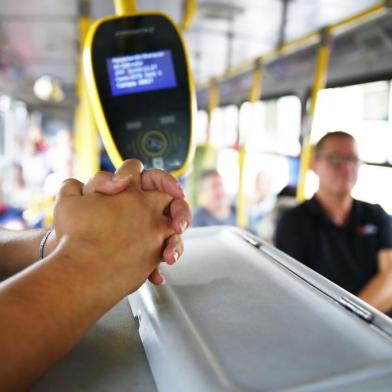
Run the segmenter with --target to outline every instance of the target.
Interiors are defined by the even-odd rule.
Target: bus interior
[[[87,340],[34,390],[70,390],[72,373],[87,390],[125,390],[130,376],[135,379],[133,386],[143,391],[238,391],[389,390],[392,378],[392,328],[388,317],[372,309],[310,272],[272,246],[272,237],[259,238],[249,233],[249,206],[255,191],[255,179],[262,170],[270,181],[269,193],[276,195],[288,186],[295,189],[296,203],[310,199],[318,188],[318,179],[310,168],[313,145],[327,132],[344,131],[354,136],[358,144],[361,163],[357,182],[351,194],[357,199],[380,205],[392,218],[392,2],[388,0],[247,0],[135,0],[127,2],[141,12],[156,11],[169,15],[178,27],[188,51],[197,105],[188,167],[179,179],[194,210],[200,206],[199,177],[205,169],[216,169],[222,177],[225,190],[236,207],[236,229],[190,233],[186,240],[203,264],[210,254],[202,247],[208,243],[214,254],[222,254],[232,270],[215,277],[216,271],[224,271],[223,259],[215,258],[208,273],[197,271],[195,253],[185,256],[190,268],[166,271],[170,288],[144,287],[129,299],[137,328],[133,331],[111,336],[118,346],[102,339],[105,328],[116,330],[118,324],[124,323],[124,301],[113,318],[104,318],[100,328],[88,335],[102,344],[102,350],[123,358],[119,345],[136,352],[132,360],[139,364],[125,376],[129,360],[117,375],[110,373],[111,357],[91,359],[95,374],[84,370],[83,356],[92,354]],[[0,201],[17,212],[1,222],[1,226],[11,229],[50,228],[53,223],[54,198],[65,178],[72,177],[84,182],[100,170],[115,170],[100,138],[87,91],[82,56],[87,31],[97,19],[115,14],[123,0],[78,0],[62,1],[40,0],[0,0]],[[266,294],[255,282],[244,277],[243,286],[232,285],[232,280],[256,269],[277,300],[277,306],[265,301],[265,324],[261,315],[246,315],[252,304],[251,296]],[[299,330],[310,323],[320,330],[320,337],[287,340],[280,326],[290,327],[288,317]],[[334,301],[369,323],[380,336],[368,336],[362,325],[337,313],[330,306]],[[320,351],[331,336],[337,337],[322,362],[308,355],[312,338]],[[241,359],[252,361],[265,349],[271,350],[271,362],[264,358],[260,370],[241,367]],[[245,353],[242,345],[225,340],[224,331],[238,321],[241,326],[234,335],[250,349]],[[250,337],[256,335],[251,322],[264,326],[270,336],[251,347]],[[342,339],[337,323],[347,325],[364,340],[354,342],[347,332]],[[237,268],[232,259],[241,250],[244,256],[244,269]],[[213,287],[193,282],[188,274],[215,282]],[[277,340],[287,343],[287,351],[275,353]],[[162,353],[172,348],[178,355],[166,360]],[[252,258],[256,248],[261,262],[257,268]],[[235,302],[237,292],[247,293],[248,297]],[[304,290],[298,283],[303,273],[307,286]],[[220,325],[223,311],[230,324]],[[212,307],[202,307],[193,295]],[[276,314],[280,302],[288,307]],[[281,274],[289,271],[292,284]],[[330,309],[332,315],[329,319],[322,309]],[[163,313],[164,306],[175,310]],[[181,365],[184,373],[175,375]],[[320,291],[326,296],[319,303]],[[226,344],[230,359],[225,358]],[[183,388],[188,379],[192,386]],[[270,270],[265,260],[272,261]],[[145,332],[150,325],[153,332]]]

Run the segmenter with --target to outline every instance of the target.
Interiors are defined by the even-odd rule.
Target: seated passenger
[[[351,135],[340,131],[326,134],[315,146],[312,168],[319,178],[319,188],[313,198],[287,212],[279,222],[275,236],[276,246],[280,249],[332,281],[382,311],[387,312],[392,310],[392,231],[389,217],[380,206],[353,199],[351,191],[356,183],[359,165],[357,143]]]
[[[249,230],[256,234],[258,233],[257,227],[263,220],[265,216],[271,212],[275,205],[277,200],[277,196],[272,191],[272,184],[271,177],[268,173],[264,171],[260,171],[257,175],[255,181],[255,188],[253,196],[250,204],[249,213]]]
[[[273,243],[274,234],[276,229],[277,224],[280,219],[285,212],[297,205],[296,196],[296,187],[287,185],[277,194],[277,198],[276,203],[272,210],[264,216],[264,218],[256,225],[255,229],[255,233],[261,238],[269,243]]]
[[[199,190],[202,203],[202,207],[198,208],[194,214],[192,226],[234,225],[236,225],[236,211],[235,206],[231,205],[229,197],[224,189],[222,178],[217,170],[207,170],[202,173],[199,182]]]
[[[184,194],[176,179],[158,169],[141,172],[142,166],[139,161],[129,160],[115,174],[100,172],[85,185],[74,179],[69,179],[64,182],[58,196],[54,211],[54,228],[44,236],[43,230],[16,231],[0,230],[0,292],[0,391],[26,391],[48,368],[70,350],[93,323],[121,299],[138,288],[148,278],[156,284],[164,283],[158,268],[162,259],[173,265],[183,250],[181,235],[191,221],[190,210],[184,199]]]
[[[2,185],[0,183],[0,227],[16,230],[21,230],[27,227],[23,218],[23,210],[10,205],[5,201]]]

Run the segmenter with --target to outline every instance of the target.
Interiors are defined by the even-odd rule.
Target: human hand
[[[377,256],[378,260],[378,268],[379,272],[381,272],[392,271],[392,249],[382,249],[378,252]]]
[[[95,192],[106,194],[116,194],[121,192],[126,189],[131,180],[140,181],[143,190],[158,190],[171,196],[173,199],[167,212],[171,219],[173,229],[175,233],[167,239],[162,255],[162,259],[169,264],[174,264],[182,254],[184,248],[181,235],[190,224],[192,215],[191,210],[188,204],[184,199],[184,192],[176,179],[168,173],[158,169],[144,170],[140,161],[134,159],[125,161],[121,167],[114,174],[107,172],[99,172],[90,180],[86,184],[83,188],[83,194],[87,194]],[[45,255],[50,253],[55,249],[57,242],[54,230],[48,240],[45,247]],[[158,268],[149,276],[150,281],[155,284],[161,284],[165,281]]]
[[[175,233],[170,218],[164,214],[172,200],[170,196],[161,192],[141,190],[140,174],[131,173],[126,181],[127,186],[122,188],[121,193],[106,195],[86,190],[79,181],[71,179],[64,182],[56,202],[54,214],[54,224],[57,246],[56,251],[80,264],[83,272],[83,263],[91,263],[94,267],[94,275],[98,274],[102,281],[110,279],[112,283],[121,286],[124,292],[130,292],[137,289],[158,265],[161,259],[163,245],[167,239]],[[103,184],[97,180],[96,184]]]
[[[191,223],[191,210],[188,204],[184,199],[184,192],[176,179],[169,174],[161,170],[155,169],[143,171],[143,166],[140,161],[133,159],[124,162],[114,175],[107,172],[100,172],[94,178],[87,182],[83,190],[84,195],[94,192],[98,192],[106,194],[116,194],[123,191],[127,186],[130,180],[140,181],[140,185],[143,190],[158,190],[167,194],[173,198],[169,208],[166,212],[171,219],[172,228],[175,232],[166,242],[162,257],[168,264],[174,264],[184,251],[183,243],[181,235]],[[149,278],[152,283],[157,284],[162,284],[164,280],[158,268],[152,272]]]

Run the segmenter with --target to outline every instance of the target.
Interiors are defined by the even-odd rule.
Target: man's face
[[[256,177],[255,186],[255,193],[259,196],[261,200],[265,199],[271,192],[272,185],[270,176],[265,172],[259,172]]]
[[[325,141],[320,152],[315,158],[313,165],[313,169],[319,178],[319,190],[332,196],[345,196],[351,193],[351,191],[355,184],[357,179],[359,164],[358,152],[356,143],[352,139],[343,137],[332,137]]]
[[[223,186],[222,178],[217,175],[211,175],[207,177],[202,181],[202,187],[203,199],[205,206],[209,206],[213,208],[221,205],[227,202],[227,196]]]

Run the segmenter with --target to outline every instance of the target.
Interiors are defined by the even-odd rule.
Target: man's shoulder
[[[197,207],[193,214],[193,220],[198,219],[204,218],[206,217],[210,217],[211,215],[206,208],[202,207]]]
[[[298,221],[296,220],[301,219],[310,216],[311,208],[311,202],[308,200],[288,210],[282,215],[282,219],[289,220],[289,221],[293,220]]]
[[[206,208],[202,207],[197,207],[194,212],[194,215],[203,215],[208,214],[208,212]]]
[[[294,257],[300,260],[300,248],[301,248],[311,241],[310,238],[314,232],[313,227],[313,215],[311,205],[308,200],[285,212],[278,221],[275,233],[275,242],[277,247]]]
[[[203,207],[199,207],[194,211],[192,221],[192,226],[196,227],[199,226],[209,226],[214,225],[216,224],[216,220],[213,216],[207,209]]]
[[[379,204],[375,204],[367,202],[360,200],[354,199],[357,210],[361,214],[368,215],[366,216],[382,217],[389,216],[386,212]]]
[[[287,230],[291,232],[293,231],[302,233],[311,230],[313,218],[311,204],[309,201],[305,201],[297,206],[290,209],[285,212],[278,221],[277,230],[285,232]]]

